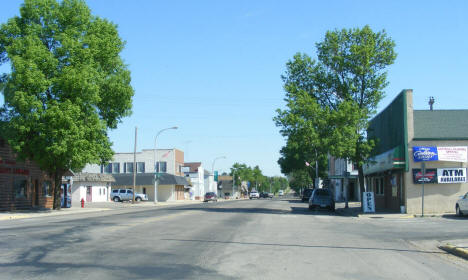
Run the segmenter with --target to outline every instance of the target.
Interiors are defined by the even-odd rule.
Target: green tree
[[[92,15],[84,1],[76,0],[26,0],[20,9],[20,15],[12,18],[0,26],[0,65],[6,63],[11,66],[11,72],[1,75],[0,87],[4,95],[4,105],[1,111],[1,133],[20,159],[34,161],[54,179],[54,209],[60,208],[60,199],[59,188],[62,176],[68,170],[79,170],[89,163],[102,163],[112,158],[111,143],[107,135],[107,130],[116,128],[122,118],[131,114],[132,99],[134,92],[130,84],[130,73],[120,57],[124,44],[118,34],[116,25],[107,20]]]
[[[309,188],[313,186],[314,182],[310,176],[308,171],[304,169],[299,169],[289,173],[288,178],[290,188],[294,190],[297,194],[301,194],[303,189]]]
[[[348,158],[358,165],[360,188],[362,193],[364,191],[363,166],[374,144],[374,140],[366,138],[366,131],[370,117],[374,115],[378,104],[384,95],[384,89],[387,85],[387,73],[385,69],[395,61],[396,55],[394,49],[395,43],[387,35],[385,31],[375,32],[368,25],[361,28],[336,30],[327,32],[323,41],[316,44],[318,58],[317,62],[304,54],[297,54],[287,65],[288,69],[283,78],[285,85],[287,100],[300,104],[297,100],[306,93],[317,106],[317,115],[327,122],[325,126],[317,126],[318,135],[325,137],[322,142],[330,154],[339,157]]]

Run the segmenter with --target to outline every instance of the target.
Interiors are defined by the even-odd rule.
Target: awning
[[[400,145],[388,151],[378,155],[370,158],[368,162],[363,167],[363,171],[364,175],[395,169],[406,169],[406,164],[403,146]]]
[[[161,185],[179,185],[188,186],[189,184],[185,177],[164,173],[159,173],[158,184]],[[155,173],[136,173],[136,186],[153,186],[155,182]],[[113,187],[124,186],[133,186],[133,173],[127,173],[125,174],[112,174],[115,179],[115,183],[113,183]]]

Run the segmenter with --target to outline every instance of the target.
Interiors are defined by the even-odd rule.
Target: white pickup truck
[[[129,201],[133,199],[133,191],[130,189],[113,189],[111,193],[111,197],[114,202],[127,201]],[[147,201],[148,199],[146,195],[144,194],[135,193],[135,201]]]

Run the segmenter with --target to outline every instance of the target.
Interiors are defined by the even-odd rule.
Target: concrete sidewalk
[[[83,209],[79,205],[68,208],[63,208],[59,210],[40,209],[22,210],[4,212],[0,212],[0,221],[8,220],[32,218],[50,216],[86,213],[117,210],[128,209],[137,209],[162,208],[173,207],[182,205],[199,204],[203,203],[203,201],[193,200],[186,200],[182,201],[160,202],[156,204],[153,202],[138,202],[134,204],[130,202],[101,202],[87,203]],[[226,200],[218,200],[220,203]]]
[[[403,213],[387,212],[365,213],[361,212],[361,202],[348,202],[348,208],[345,208],[345,202],[335,202],[335,206],[337,214],[344,216],[349,216],[361,218],[370,218],[375,219],[386,218],[399,219],[397,218],[406,219],[418,217],[416,215]],[[425,216],[430,217],[441,216],[446,215],[446,213],[442,214],[437,214],[439,215],[433,214],[427,215]]]

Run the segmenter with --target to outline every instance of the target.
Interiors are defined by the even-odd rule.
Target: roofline
[[[411,89],[404,89],[400,91],[397,95],[397,96],[392,99],[388,105],[387,103],[387,106],[379,112],[374,115],[369,121],[370,122],[374,119],[378,117],[381,114],[387,109],[390,107],[390,106],[395,100],[398,96],[404,92],[406,94],[407,91],[414,91]]]
[[[413,138],[413,141],[428,141],[445,140],[455,141],[458,140],[468,140],[468,137],[441,137],[439,138]]]
[[[431,110],[415,109],[412,111],[419,111],[430,112],[435,111],[433,112],[442,111],[468,111],[468,109],[443,109]]]

